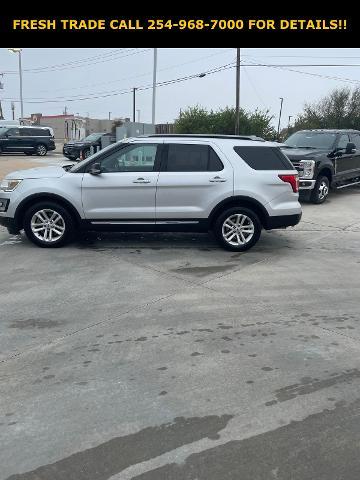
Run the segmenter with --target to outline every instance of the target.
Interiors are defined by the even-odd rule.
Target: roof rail
[[[212,138],[225,139],[242,140],[261,141],[266,142],[263,138],[253,135],[233,135],[211,134],[149,134],[145,135],[142,135],[142,137],[150,137],[183,138]]]

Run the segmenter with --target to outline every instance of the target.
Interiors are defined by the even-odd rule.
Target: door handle
[[[151,181],[147,179],[141,178],[142,177],[138,178],[139,179],[133,181],[133,183],[147,184],[152,182]]]
[[[217,176],[215,177],[214,177],[210,179],[209,178],[209,182],[215,183],[219,183],[226,182],[227,180],[227,179]]]

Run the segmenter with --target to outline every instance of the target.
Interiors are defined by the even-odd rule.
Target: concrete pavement
[[[359,445],[360,439],[360,324],[359,308],[360,188],[334,192],[327,203],[316,207],[305,203],[303,221],[293,230],[264,232],[256,248],[242,255],[221,250],[209,235],[92,234],[64,249],[48,250],[36,248],[22,236],[12,236],[0,229],[0,467],[0,480],[165,480],[264,480],[275,479],[358,480],[360,473]]]

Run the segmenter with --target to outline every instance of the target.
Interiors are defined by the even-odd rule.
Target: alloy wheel
[[[46,155],[47,151],[46,147],[43,145],[39,145],[37,148],[37,154],[41,156],[42,156]]]
[[[222,235],[225,241],[229,244],[233,246],[242,246],[247,244],[251,240],[254,235],[255,231],[255,227],[253,222],[250,217],[244,214],[233,214],[226,219],[223,223],[222,230]]]
[[[44,242],[48,243],[52,243],[57,241],[64,235],[65,231],[65,222],[63,218],[59,213],[54,210],[50,209],[43,209],[34,213],[31,219],[31,230],[34,236],[38,239]]]

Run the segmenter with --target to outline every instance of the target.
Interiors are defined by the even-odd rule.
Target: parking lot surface
[[[296,228],[264,233],[258,244],[246,254],[222,251],[211,236],[186,234],[90,234],[63,249],[41,249],[30,244],[24,236],[12,236],[0,227],[0,480],[225,480],[317,480],[360,479],[359,443],[360,439],[360,317],[359,313],[360,259],[360,188],[352,188],[333,193],[324,205],[304,204],[303,220]]]

